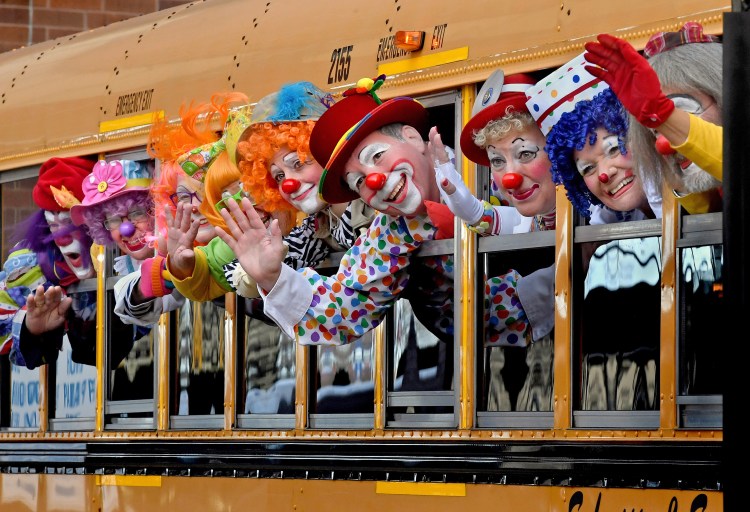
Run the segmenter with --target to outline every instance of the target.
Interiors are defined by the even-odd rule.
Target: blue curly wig
[[[618,136],[620,150],[626,155],[625,143],[628,127],[628,117],[623,107],[611,89],[607,88],[589,101],[579,101],[573,111],[563,114],[547,135],[545,149],[551,162],[552,179],[557,184],[561,184],[565,187],[567,197],[575,208],[585,217],[589,217],[591,205],[602,205],[601,201],[588,189],[574,162],[573,154],[574,150],[582,150],[587,143],[594,145],[596,138],[596,130],[603,127],[610,133]]]

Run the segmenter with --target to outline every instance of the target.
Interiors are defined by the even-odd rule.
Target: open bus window
[[[133,341],[132,348],[122,357],[123,343],[130,343],[130,339],[124,340],[112,335],[112,330],[108,331],[107,347],[105,360],[106,388],[105,421],[107,428],[122,429],[154,428],[155,406],[154,394],[156,378],[155,367],[158,330],[149,327],[129,326],[125,330]],[[107,325],[112,325],[116,320],[112,308],[107,308]],[[114,293],[108,292],[108,304],[114,304]]]
[[[574,409],[580,411],[659,411],[659,370],[660,330],[661,236],[605,241],[592,241],[576,244],[573,299],[573,361]],[[638,422],[639,416],[629,413],[610,418],[619,425],[626,426]],[[579,415],[575,426],[596,426],[585,421],[597,421],[596,416]],[[651,422],[658,421],[658,415],[650,417]]]

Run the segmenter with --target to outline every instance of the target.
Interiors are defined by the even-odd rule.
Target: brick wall
[[[107,25],[125,19],[185,4],[186,0],[0,0],[0,53],[48,40]]]

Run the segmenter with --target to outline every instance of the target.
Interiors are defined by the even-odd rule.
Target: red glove
[[[665,122],[675,107],[673,102],[663,94],[659,78],[646,59],[642,56],[626,41],[607,34],[600,34],[597,38],[599,42],[589,42],[584,45],[587,52],[584,56],[587,61],[600,67],[584,66],[592,75],[606,81],[626,109],[643,125],[650,128],[656,128]]]
[[[443,204],[425,200],[424,203],[431,222],[437,229],[435,240],[454,238],[454,220],[455,216],[447,206]]]

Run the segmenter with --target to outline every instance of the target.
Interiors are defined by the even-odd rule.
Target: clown
[[[551,173],[555,183],[564,185],[569,200],[580,214],[590,218],[589,224],[597,224],[654,218],[655,214],[651,209],[640,177],[634,168],[631,153],[626,146],[629,125],[626,111],[607,84],[591,75],[585,68],[587,63],[581,54],[562,66],[540,81],[529,91],[527,105],[546,137],[545,149],[551,161]]]
[[[679,31],[654,34],[644,48],[648,60],[640,55],[628,42],[606,34],[598,35],[598,42],[587,42],[585,58],[594,66],[587,67],[591,74],[607,82],[636,122],[630,128],[631,148],[636,159],[635,167],[644,177],[644,183],[663,182],[673,189],[678,201],[688,213],[703,213],[721,210],[722,152],[723,131],[721,127],[722,87],[722,46],[715,36],[705,35],[700,24],[691,22],[685,24]]]
[[[248,200],[242,199],[241,206],[232,200],[222,214],[230,230],[218,234],[238,255],[243,268],[255,279],[264,298],[264,310],[287,334],[304,344],[342,344],[351,342],[379,324],[396,299],[414,293],[420,299],[412,302],[426,313],[424,323],[436,336],[445,341],[453,339],[452,304],[454,266],[451,255],[413,259],[414,253],[425,241],[435,239],[438,229],[429,216],[426,202],[439,202],[440,196],[434,173],[435,156],[424,139],[428,130],[428,114],[424,107],[413,98],[401,97],[382,102],[375,93],[384,80],[383,75],[374,80],[364,79],[321,116],[312,133],[310,147],[316,160],[327,163],[319,188],[323,199],[330,203],[354,200],[359,196],[367,203],[381,209],[368,229],[342,259],[337,273],[332,277],[325,277],[308,268],[296,272],[282,263],[284,248],[278,227],[273,222],[267,230]],[[414,285],[404,294],[410,281]]]
[[[154,232],[153,217],[153,205],[148,188],[151,182],[151,172],[145,164],[128,160],[117,160],[109,161],[101,160],[95,164],[91,173],[83,181],[84,200],[71,209],[72,220],[78,227],[85,224],[94,241],[100,245],[111,246],[116,245],[122,254],[116,258],[115,269],[120,275],[134,271],[138,263],[153,254],[153,249],[148,243]]]
[[[26,248],[19,248],[11,252],[0,273],[0,355],[8,354],[12,346],[12,339],[11,334],[13,317],[26,303],[26,297],[40,285],[44,285],[46,280],[37,262],[36,254]]]
[[[206,195],[210,200],[202,209],[214,225],[226,231],[227,227],[219,213],[230,196],[238,200],[244,195],[251,196],[264,224],[272,217],[279,219],[288,251],[284,261],[294,268],[316,265],[328,256],[332,250],[342,250],[351,246],[362,228],[368,225],[375,212],[360,200],[330,206],[318,196],[317,185],[323,168],[310,154],[308,139],[317,119],[333,100],[309,82],[294,82],[261,99],[254,107],[251,118],[243,111],[236,113],[225,129],[227,154],[219,156],[206,177]],[[206,248],[206,259],[200,253],[194,263],[186,259],[185,269],[172,271],[186,279],[177,281],[177,286],[191,298],[203,301],[233,290],[246,297],[258,297],[257,288],[240,266],[234,254],[226,244],[216,242]],[[299,225],[290,231],[292,219],[288,216],[298,208],[309,215]],[[178,211],[179,221],[175,223],[187,234],[190,228]],[[206,266],[217,287],[207,281]],[[169,265],[177,266],[179,259],[172,257]],[[228,160],[238,161],[239,170]],[[217,275],[217,269],[222,269],[223,277]]]
[[[21,244],[33,252],[47,282],[35,288],[26,298],[26,306],[14,316],[12,329],[13,345],[10,355],[11,361],[31,369],[56,360],[66,333],[72,349],[72,361],[95,366],[96,358],[96,292],[66,293],[66,289],[80,280],[93,277],[95,273],[90,258],[91,241],[87,234],[71,222],[71,209],[83,199],[82,180],[93,169],[94,161],[83,158],[52,158],[41,165],[39,179],[33,190],[32,197],[41,210],[25,221],[19,234],[23,239]],[[109,352],[112,361],[120,361],[132,347],[132,330],[117,320],[112,323],[114,339],[123,340]]]
[[[501,70],[497,70],[489,77],[478,94],[478,99],[474,106],[472,117],[461,132],[461,149],[470,160],[490,168],[495,186],[514,208],[494,206],[473,197],[443,151],[439,135],[431,133],[431,141],[439,158],[437,179],[440,183],[444,200],[455,214],[463,220],[469,228],[482,235],[489,235],[554,229],[555,215],[555,186],[549,175],[549,160],[544,150],[544,136],[527,109],[525,92],[536,82],[529,76],[522,74],[505,76]]]

